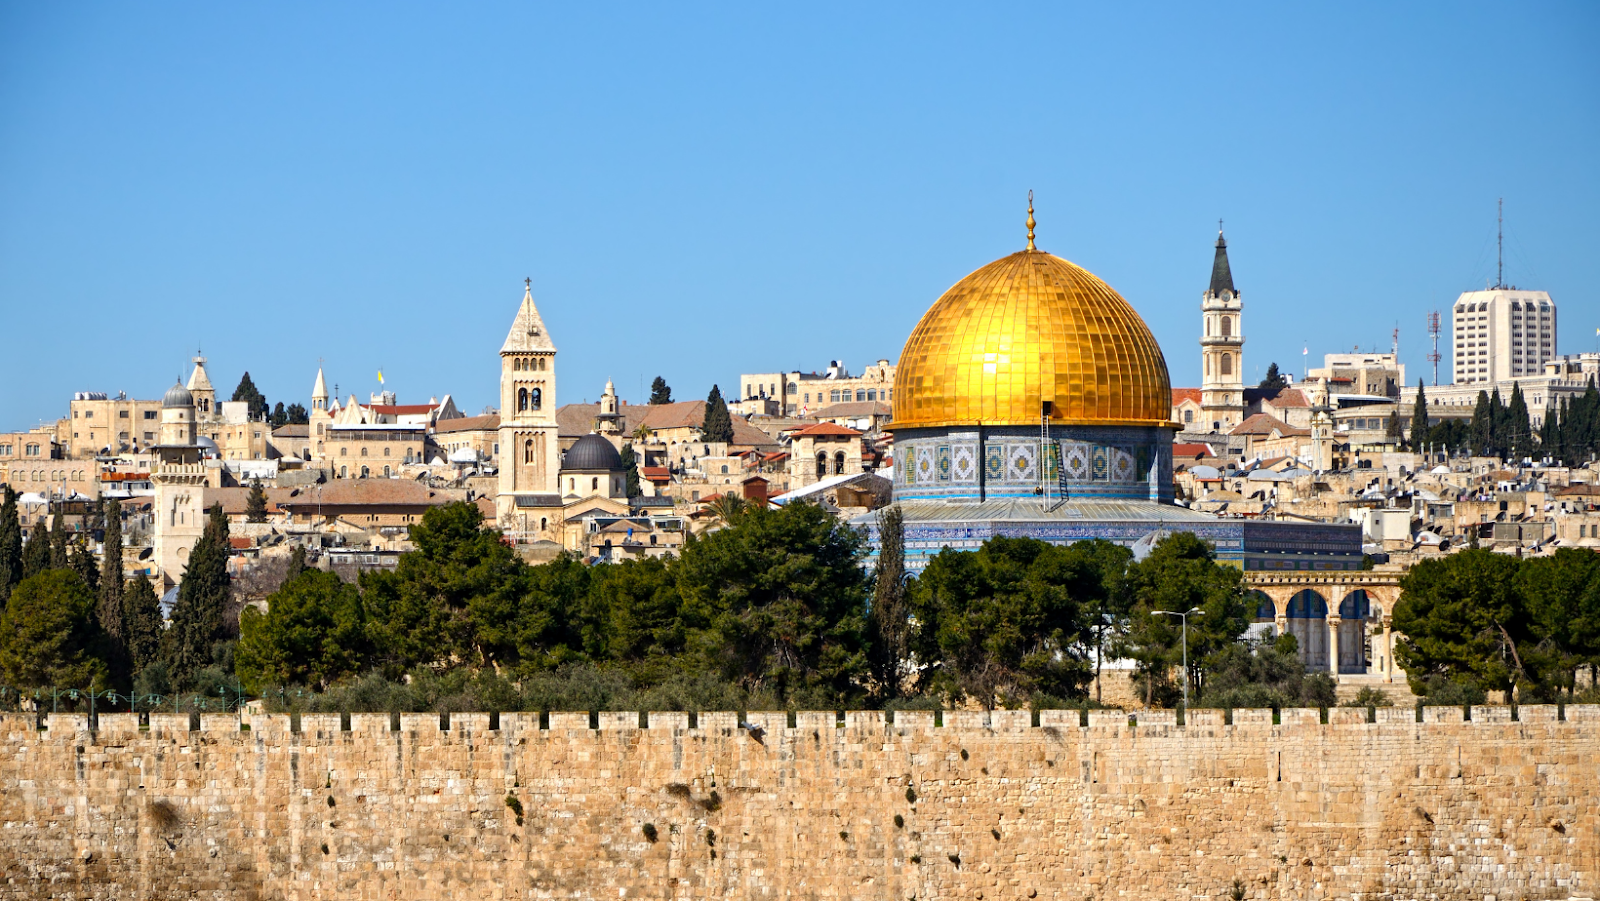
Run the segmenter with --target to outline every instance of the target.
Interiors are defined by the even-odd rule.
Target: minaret
[[[613,381],[608,380],[599,402],[595,426],[595,432],[614,440],[620,435],[619,412],[618,398],[615,393]]]
[[[1203,334],[1201,338],[1203,372],[1202,397],[1203,428],[1227,432],[1242,422],[1244,409],[1242,347],[1242,306],[1239,292],[1235,289],[1227,254],[1227,247],[1219,223],[1219,230],[1210,284],[1202,297]]]
[[[553,534],[559,509],[558,476],[560,460],[556,414],[555,349],[531,295],[531,279],[525,281],[525,294],[501,350],[499,462],[497,509],[501,528],[517,541],[530,541]]]

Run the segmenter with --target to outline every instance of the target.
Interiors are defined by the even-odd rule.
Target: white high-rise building
[[[1486,290],[1462,293],[1455,303],[1452,312],[1453,360],[1453,380],[1456,385],[1485,385],[1510,382],[1517,379],[1543,375],[1545,363],[1556,356],[1557,338],[1556,306],[1547,292],[1522,290],[1502,286]]]

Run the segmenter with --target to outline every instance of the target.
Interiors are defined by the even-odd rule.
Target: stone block
[[[1186,727],[1197,727],[1216,728],[1225,725],[1225,711],[1217,709],[1197,709],[1186,711],[1185,719]]]
[[[1600,722],[1600,705],[1586,704],[1579,705],[1569,705],[1565,707],[1565,719],[1569,722]]]
[[[88,713],[77,713],[57,712],[49,715],[46,720],[47,728],[51,737],[69,737],[76,733],[88,731]]]
[[[1058,729],[1078,729],[1081,725],[1081,716],[1079,710],[1040,710],[1040,726]]]
[[[942,717],[944,728],[971,731],[985,730],[989,728],[989,711],[952,710],[943,712]]]
[[[781,711],[750,711],[746,713],[746,722],[753,726],[762,729],[766,740],[771,741],[770,736],[782,735],[787,728],[788,718],[787,712]]]
[[[1475,723],[1494,724],[1512,722],[1512,707],[1501,705],[1482,706],[1474,705],[1471,709],[1471,721]]]
[[[1285,708],[1280,711],[1280,724],[1284,726],[1294,725],[1299,726],[1321,724],[1321,710],[1313,708]]]
[[[489,724],[490,716],[486,713],[452,713],[450,719],[450,732],[477,737],[485,735],[489,732]]]
[[[260,733],[272,735],[286,734],[290,731],[291,717],[287,714],[254,714],[250,716],[251,733]],[[152,732],[155,728],[155,715],[151,714],[151,721]]]
[[[1517,720],[1526,723],[1534,723],[1553,722],[1558,719],[1558,707],[1554,705],[1525,705],[1517,708]]]
[[[221,733],[232,732],[236,733],[240,731],[240,718],[235,714],[216,714],[202,713],[200,717],[200,727],[202,732],[216,732]]]
[[[158,713],[150,713],[149,718],[150,733],[157,735],[175,736],[180,735],[187,735],[190,729],[190,718],[188,714]]]
[[[648,728],[655,730],[687,730],[689,726],[689,716],[686,712],[670,711],[656,711],[648,713]],[[707,715],[701,714],[696,717],[698,727],[702,729],[706,728],[706,724],[702,719]],[[736,715],[724,714],[722,716],[729,719],[736,719]],[[717,723],[717,715],[712,714],[713,723]],[[730,722],[726,725],[731,728],[737,723]]]
[[[603,731],[621,731],[634,730],[639,729],[640,713],[636,711],[619,712],[615,711],[607,711],[598,713],[598,728]]]
[[[547,720],[548,728],[551,732],[586,731],[590,729],[590,715],[586,712],[549,712]]]
[[[1130,715],[1127,711],[1116,710],[1088,710],[1088,723],[1090,729],[1112,729],[1127,728]]]
[[[337,738],[342,731],[342,716],[337,713],[325,713],[311,714],[301,714],[300,721],[301,734],[308,740],[325,740]],[[437,730],[438,720],[437,714],[426,714],[433,717],[434,729]]]
[[[402,713],[400,717],[401,723],[401,731],[408,734],[415,733],[425,735],[438,734],[440,722],[439,713]],[[304,724],[306,719],[302,718],[302,732],[308,732],[310,728]]]
[[[1032,710],[995,710],[990,713],[990,728],[998,732],[1024,732],[1032,727]]]
[[[391,732],[392,720],[390,713],[351,713],[351,732],[364,735],[387,734]]]
[[[1392,707],[1375,707],[1375,722],[1379,724],[1409,724],[1414,725],[1417,721],[1415,708],[1410,706],[1396,706]]]
[[[863,730],[879,733],[883,732],[886,726],[886,719],[883,711],[845,711],[845,728],[850,729]]]
[[[894,728],[902,733],[911,734],[933,729],[935,722],[935,715],[933,711],[919,710],[897,710],[894,716]]]
[[[1465,721],[1464,708],[1459,706],[1449,705],[1447,706],[1424,706],[1423,711],[1423,722],[1429,724],[1457,724]]]
[[[500,732],[507,741],[516,741],[536,734],[540,731],[539,726],[540,717],[538,713],[516,712],[518,713],[502,713],[500,717]]]
[[[826,732],[836,728],[837,720],[837,713],[833,711],[799,711],[796,715],[796,727],[803,732],[816,731],[822,731],[826,738]]]
[[[1150,709],[1135,712],[1135,722],[1140,727],[1155,728],[1159,727],[1168,728],[1175,728],[1177,724],[1177,712],[1173,710],[1167,710]]]
[[[135,734],[140,731],[139,726],[138,715],[134,713],[111,713],[109,714],[100,714],[98,720],[99,732],[110,735],[122,735]]]
[[[1329,725],[1364,725],[1368,723],[1368,709],[1364,707],[1337,707],[1329,709]]]
[[[739,720],[739,714],[732,712],[703,712],[697,714],[696,721],[698,730],[705,732],[720,733],[725,730],[732,730],[738,728]],[[652,713],[650,723],[652,729],[659,728],[687,728],[685,727],[672,727],[665,725],[658,727],[657,722],[658,717],[663,718],[663,723],[668,722],[665,718],[675,715],[667,713]],[[688,717],[684,714],[686,723]]]
[[[1273,711],[1269,708],[1234,709],[1232,721],[1235,727],[1256,728],[1270,727],[1273,722]]]

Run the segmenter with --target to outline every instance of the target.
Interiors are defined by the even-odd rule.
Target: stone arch
[[[1279,607],[1278,602],[1267,593],[1258,589],[1247,592],[1247,598],[1257,601],[1255,617],[1257,622],[1277,621]]]
[[[1231,354],[1222,354],[1220,362],[1220,375],[1231,375],[1233,370]]]
[[[1296,592],[1290,597],[1285,611],[1287,632],[1295,636],[1299,649],[1300,658],[1309,671],[1328,670],[1329,636],[1327,626],[1328,604],[1323,595],[1314,589],[1305,588]]]

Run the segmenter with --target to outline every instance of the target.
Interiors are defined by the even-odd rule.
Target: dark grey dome
[[[566,453],[561,466],[561,470],[580,471],[619,471],[623,469],[623,462],[617,449],[605,438],[595,433],[591,433],[579,439]]]
[[[176,383],[168,389],[164,397],[163,408],[184,407],[193,407],[194,403],[191,393],[180,383]]]

